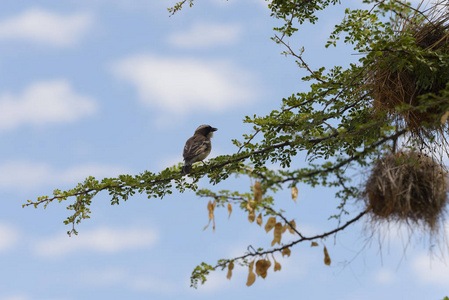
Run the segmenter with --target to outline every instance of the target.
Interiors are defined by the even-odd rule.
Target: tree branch
[[[294,230],[296,234],[302,238],[304,238],[304,236],[293,226],[292,225],[290,221],[279,212],[275,210],[271,207],[262,203],[256,201],[256,205],[260,206],[266,210],[269,211],[275,215],[280,217],[285,223],[285,224],[289,225],[292,230]],[[218,196],[219,197],[223,197],[230,200],[235,201],[246,203],[248,203],[248,201],[242,197],[238,197],[225,195],[206,194],[204,195],[200,195],[200,197],[207,197],[214,198]]]
[[[300,178],[305,178],[314,176],[323,173],[328,173],[338,169],[347,164],[362,157],[370,151],[374,149],[389,140],[393,140],[406,133],[408,130],[404,129],[398,132],[393,135],[386,137],[366,148],[361,152],[348,158],[333,166],[325,169],[317,170],[307,173],[297,177],[289,177],[277,182],[278,183],[284,183],[290,181],[297,180]]]
[[[347,222],[343,225],[325,233],[309,237],[302,237],[297,240],[284,245],[280,247],[264,251],[260,251],[250,252],[243,255],[226,261],[218,264],[213,267],[213,269],[220,268],[220,267],[224,268],[230,261],[243,260],[249,257],[254,257],[261,256],[278,252],[282,252],[284,249],[289,248],[299,243],[306,241],[311,241],[319,239],[322,239],[339,232],[343,230],[363,217],[367,212],[366,210],[360,213],[355,217]]]

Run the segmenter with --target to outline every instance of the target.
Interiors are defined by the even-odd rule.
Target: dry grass
[[[366,206],[370,214],[370,218],[373,223],[386,222],[400,223],[415,227],[418,226],[432,235],[437,233],[446,213],[448,201],[447,171],[431,157],[417,152],[400,152],[386,155],[375,163],[365,187],[364,197]]]
[[[414,226],[420,226],[432,234],[438,232],[438,228],[445,216],[448,202],[448,196],[447,173],[442,166],[429,156],[416,152],[400,152],[387,155],[375,163],[365,187],[365,202],[373,221],[399,222]]]

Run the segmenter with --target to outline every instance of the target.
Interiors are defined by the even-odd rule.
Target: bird
[[[200,125],[195,131],[193,136],[187,140],[183,151],[184,165],[181,172],[182,175],[188,174],[192,168],[192,164],[200,161],[204,163],[204,159],[210,154],[211,150],[211,138],[213,137],[213,133],[219,129],[213,127],[209,125]]]

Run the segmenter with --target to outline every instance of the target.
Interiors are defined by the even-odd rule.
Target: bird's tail
[[[191,169],[192,169],[192,165],[190,164],[185,163],[182,169],[181,174],[184,175],[190,173]]]

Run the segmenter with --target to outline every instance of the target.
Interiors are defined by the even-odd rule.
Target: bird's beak
[[[212,126],[211,131],[212,132],[214,132],[218,130],[217,128],[213,128]]]

